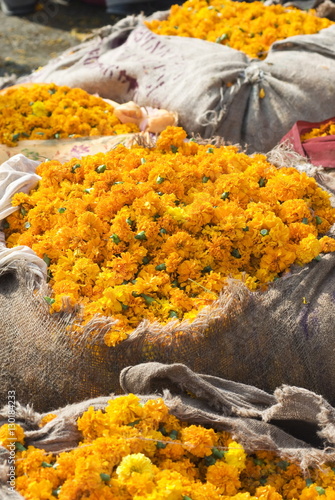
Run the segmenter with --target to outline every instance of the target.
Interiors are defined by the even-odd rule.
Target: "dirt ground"
[[[0,77],[13,74],[20,76],[28,73],[47,63],[50,59],[72,46],[77,45],[85,36],[95,29],[109,24],[113,24],[122,17],[106,13],[106,7],[102,5],[97,5],[85,3],[80,0],[71,0],[67,3],[56,3],[47,0],[38,4],[35,12],[22,17],[14,16],[6,16],[0,9],[0,45],[1,49],[0,56]]]

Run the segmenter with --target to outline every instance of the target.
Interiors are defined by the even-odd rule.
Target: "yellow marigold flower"
[[[43,416],[40,421],[39,423],[39,427],[43,427],[44,426],[49,422],[53,420],[57,417],[57,415],[52,413],[50,413],[48,414]]]
[[[142,418],[144,412],[142,406],[140,406],[140,401],[139,397],[133,394],[130,394],[126,396],[121,396],[110,401],[107,406],[105,410],[108,417],[110,423],[114,423],[119,425],[123,425],[131,423],[141,418]]]
[[[10,424],[5,424],[1,426],[0,431],[0,445],[8,449],[12,450],[16,442],[23,444],[24,442],[24,431],[22,427],[18,424],[14,423],[8,423]]]
[[[53,490],[52,484],[49,480],[45,479],[41,479],[40,481],[34,481],[30,482],[27,488],[27,495],[25,498],[28,500],[48,500],[51,498],[52,492],[52,488]]]
[[[255,495],[259,500],[282,500],[282,495],[281,495],[276,491],[274,487],[268,485],[266,486],[257,488]]]
[[[312,235],[310,235],[305,238],[301,240],[298,246],[297,251],[297,263],[301,265],[305,264],[310,261],[317,257],[320,253],[322,249],[322,245],[319,240],[318,240]]]
[[[212,448],[215,444],[217,439],[215,433],[212,429],[206,429],[202,427],[194,425],[193,425],[181,430],[181,439],[184,446],[189,452],[196,456],[201,457],[209,456],[212,452]]]
[[[224,456],[225,462],[229,465],[233,466],[240,471],[244,469],[245,468],[246,456],[247,456],[243,448],[243,446],[235,441],[231,441],[229,444],[228,450],[226,451]]]
[[[227,464],[222,461],[218,461],[213,465],[209,466],[207,471],[206,476],[207,481],[215,485],[223,495],[232,496],[236,494],[241,485],[239,478],[239,471],[236,467]]]
[[[141,453],[129,455],[123,458],[120,464],[116,469],[116,473],[120,481],[125,482],[135,474],[143,475],[150,479],[153,475],[153,465],[150,459]]]

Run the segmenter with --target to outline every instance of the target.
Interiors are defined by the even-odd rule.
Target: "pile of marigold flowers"
[[[77,426],[83,438],[76,449],[55,455],[33,446],[25,446],[23,429],[17,424],[5,424],[0,429],[0,444],[10,450],[15,449],[15,489],[28,500],[73,500],[84,498],[99,500],[221,500],[279,500],[286,499],[309,500],[333,500],[335,496],[335,474],[331,464],[324,464],[321,469],[311,469],[303,472],[297,464],[291,463],[270,451],[254,451],[248,454],[238,442],[234,441],[228,433],[182,422],[170,414],[162,398],[150,399],[143,405],[137,395],[130,394],[110,400],[104,411],[91,407],[77,420]],[[41,421],[41,427],[54,416],[48,416]]]
[[[181,127],[168,127],[159,137],[155,147],[132,146],[129,150],[121,144],[106,154],[99,154],[61,164],[56,161],[48,161],[38,165],[37,172],[41,177],[39,184],[30,194],[16,193],[11,204],[19,208],[4,221],[7,246],[27,245],[46,261],[54,296],[47,298],[54,311],[61,310],[63,297],[69,297],[71,304],[83,304],[85,317],[89,321],[96,313],[117,318],[119,327],[106,336],[106,344],[112,345],[126,337],[144,318],[164,324],[171,320],[193,320],[200,310],[217,299],[229,276],[243,281],[252,291],[278,278],[294,264],[303,265],[319,257],[319,253],[335,251],[335,240],[324,235],[335,221],[335,209],[331,207],[329,195],[317,185],[316,180],[292,168],[276,168],[262,155],[247,156],[234,146],[213,147],[186,140],[186,133]]]
[[[171,35],[198,38],[222,44],[244,52],[252,58],[264,59],[270,47],[274,42],[291,36],[305,34],[313,34],[335,23],[327,19],[317,17],[314,10],[302,11],[292,7],[284,7],[280,5],[265,6],[261,1],[255,1],[250,3],[230,0],[188,0],[181,5],[173,5],[167,20],[155,20],[147,21],[146,25],[154,32],[161,35]]]
[[[0,142],[9,146],[15,146],[19,140],[31,139],[54,139],[73,138],[85,136],[110,135],[139,132],[138,126],[132,123],[122,124],[113,112],[114,108],[100,97],[94,96],[79,88],[72,88],[65,86],[59,86],[52,84],[34,84],[27,86],[15,86],[6,90],[6,94],[0,94]]]
[[[301,141],[305,141],[313,138],[327,136],[331,135],[335,135],[335,120],[333,119],[323,124],[318,127],[313,128],[308,132],[305,133],[301,135]]]

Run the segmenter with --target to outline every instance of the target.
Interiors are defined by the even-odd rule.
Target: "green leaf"
[[[178,313],[176,311],[172,310],[169,312],[169,318],[178,318]]]
[[[143,265],[147,265],[150,261],[151,260],[149,256],[145,256],[144,258],[143,256],[142,263]]]
[[[44,253],[43,258],[44,262],[48,265],[46,266],[49,266],[51,262],[51,259],[45,254]]]
[[[166,270],[166,265],[167,264],[163,263],[158,265],[155,267],[155,270],[162,271],[162,270]]]
[[[60,139],[60,133],[56,133],[55,135],[54,133],[54,138],[56,139]]]
[[[81,164],[78,163],[76,164],[71,168],[71,172],[74,173],[76,170],[77,169],[81,167]]]
[[[308,224],[308,218],[304,217],[302,220],[303,225],[304,224]]]
[[[30,222],[26,222],[24,225],[24,228],[29,229],[31,227],[31,223]]]
[[[202,180],[203,183],[207,183],[210,179],[209,177],[205,176],[204,177],[203,175]]]
[[[53,305],[51,304],[55,303],[55,299],[51,298],[47,296],[44,297],[44,298],[46,302],[50,305]]]
[[[258,182],[259,186],[261,187],[265,187],[266,183],[267,183],[267,179],[262,177],[261,177],[259,181]]]
[[[165,180],[165,178],[160,176],[158,176],[156,180],[157,185],[158,184],[162,184]]]
[[[127,424],[128,426],[133,427],[139,423],[140,421],[140,419],[138,419],[134,421]]]
[[[108,167],[104,164],[99,166],[95,169],[97,173],[101,173],[105,172],[105,171],[107,168]]]
[[[218,449],[215,447],[213,448],[212,449],[212,455],[217,459],[221,459],[224,455],[224,451],[222,451]]]
[[[177,430],[173,430],[169,433],[169,437],[174,440],[178,438],[178,432]]]
[[[118,235],[114,233],[114,235],[113,233],[110,237],[111,240],[112,238],[113,243],[118,245],[120,242],[121,241]]]
[[[178,152],[178,148],[177,146],[171,145],[170,148],[172,152],[172,153],[176,154]]]
[[[48,463],[44,461],[41,463],[41,466],[44,468],[52,468],[53,466],[53,465]]]
[[[262,229],[260,232],[261,235],[264,236],[268,235],[269,234],[269,230],[267,229]]]
[[[234,257],[239,259],[240,257],[241,259],[241,255],[238,249],[234,249],[231,251],[231,255]]]
[[[316,224],[318,225],[322,224],[322,219],[318,216],[316,216],[315,219]]]
[[[325,493],[325,489],[319,486],[316,486],[315,489],[319,495],[324,495]]]
[[[145,158],[141,158],[140,162],[141,160],[141,164],[145,164],[146,163],[146,159]]]
[[[206,273],[210,273],[213,270],[211,266],[209,265],[207,266],[206,266],[202,269],[201,273],[206,274]]]
[[[20,137],[21,134],[19,133],[17,133],[13,135],[12,138],[13,141],[18,141]]]
[[[222,34],[222,35],[217,38],[216,38],[215,42],[218,43],[220,43],[228,38],[228,35],[226,34]]]
[[[146,304],[150,306],[155,300],[154,298],[147,295],[143,293],[139,295],[145,300]]]
[[[64,207],[62,207],[58,209],[58,211],[61,215],[62,214],[66,211],[66,208]]]
[[[160,234],[167,234],[167,230],[165,228],[161,228],[159,231]]]
[[[281,469],[285,471],[289,465],[290,465],[288,461],[282,460],[283,461],[279,461],[276,465]]]
[[[204,459],[206,466],[210,466],[215,464],[216,462],[216,460],[214,456],[210,455],[211,456],[206,456]]]
[[[249,231],[249,226],[245,226],[242,230],[245,232]]]
[[[146,234],[145,231],[140,231],[139,233],[135,235],[135,239],[142,240],[142,241],[147,240]]]
[[[162,442],[158,441],[156,444],[157,449],[162,449],[166,448],[167,444]]]
[[[307,478],[306,481],[306,486],[309,487],[315,482],[310,478]]]
[[[16,441],[15,444],[15,446],[16,450],[21,451],[26,451],[27,449],[27,448],[23,446],[20,442]]]
[[[209,153],[214,154],[214,149],[212,148],[208,148],[206,152]]]
[[[223,192],[221,196],[221,199],[225,200],[229,198],[230,193],[228,192]]]
[[[106,482],[110,481],[111,477],[109,474],[104,473],[100,473],[100,477],[102,481]]]

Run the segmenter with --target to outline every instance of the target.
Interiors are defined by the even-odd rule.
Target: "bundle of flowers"
[[[317,17],[314,10],[302,11],[292,7],[284,7],[280,5],[265,6],[261,1],[249,2],[238,2],[231,0],[188,0],[181,5],[173,5],[166,20],[155,20],[147,21],[146,25],[154,32],[161,35],[172,35],[198,38],[222,44],[241,51],[254,58],[264,59],[270,47],[274,42],[291,36],[303,34],[312,34],[330,26],[333,22],[327,19]]]
[[[152,399],[142,404],[137,396],[130,394],[109,401],[105,411],[95,410],[92,406],[77,420],[77,427],[83,437],[77,448],[57,454],[47,453],[42,449],[24,445],[24,433],[19,424],[3,425],[0,430],[0,443],[10,450],[15,449],[15,489],[28,500],[75,500],[81,498],[112,500],[218,500],[222,499],[241,500],[280,500],[285,499],[308,500],[324,499],[333,500],[335,496],[335,468],[330,464],[303,472],[297,464],[291,463],[270,451],[255,451],[247,453],[239,443],[233,440],[228,433],[182,422],[170,414],[162,399]],[[48,415],[40,421],[42,426],[55,416]]]
[[[335,221],[335,209],[331,207],[329,194],[320,188],[314,179],[292,168],[277,169],[261,154],[250,156],[239,152],[236,146],[215,147],[184,140],[187,134],[181,127],[168,127],[159,137],[155,146],[150,148],[137,145],[129,149],[121,145],[106,154],[99,154],[61,164],[55,161],[48,161],[38,166],[37,173],[43,178],[30,194],[18,193],[11,203],[19,209],[5,219],[4,228],[8,247],[27,245],[48,263],[50,284],[55,294],[47,299],[54,311],[60,311],[64,297],[68,297],[73,305],[79,303],[84,306],[85,319],[89,320],[97,313],[118,319],[118,327],[106,336],[106,344],[112,345],[125,338],[144,318],[164,324],[172,320],[193,320],[204,307],[213,303],[226,283],[228,276],[241,280],[252,290],[278,278],[294,264],[302,265],[318,258],[320,253],[335,251],[335,240],[324,235]]]
[[[325,122],[322,122],[319,126],[315,127],[313,127],[310,131],[302,133],[300,137],[301,137],[301,141],[306,141],[306,140],[318,137],[323,137],[333,135],[335,135],[335,119],[332,119]]]
[[[7,89],[5,93],[0,93],[0,142],[9,146],[15,146],[19,140],[30,139],[53,139],[74,138],[86,136],[112,135],[139,132],[138,126],[133,123],[122,123],[114,113],[114,107],[103,99],[89,94],[82,89],[52,84],[34,84],[26,86],[20,85]]]

